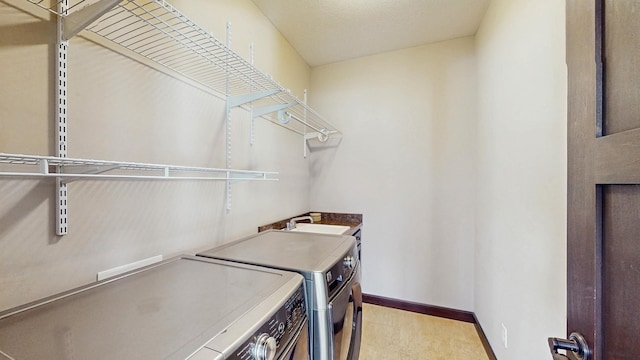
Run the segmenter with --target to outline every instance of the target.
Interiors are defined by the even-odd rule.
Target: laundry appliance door
[[[357,360],[359,356],[362,328],[362,296],[361,285],[354,277],[353,281],[345,286],[335,297],[330,303],[333,332],[333,348],[334,360]]]

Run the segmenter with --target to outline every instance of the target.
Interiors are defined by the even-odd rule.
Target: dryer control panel
[[[296,291],[274,315],[256,331],[252,337],[250,338],[231,355],[228,359],[235,360],[266,360],[277,359],[282,351],[295,337],[301,325],[307,319],[304,290],[301,285]]]
[[[352,275],[359,261],[356,247],[354,247],[343,256],[343,258],[334,264],[331,269],[325,272],[325,280],[328,296],[330,299],[339,291],[342,286]]]

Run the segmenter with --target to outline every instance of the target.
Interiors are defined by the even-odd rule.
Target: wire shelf
[[[55,177],[73,179],[129,179],[152,180],[264,180],[276,181],[277,172],[226,169],[143,163],[110,161],[30,155],[0,153],[0,164],[22,169],[26,167],[30,171],[0,171],[0,176],[39,177]]]
[[[328,135],[341,133],[336,127],[268,75],[259,70],[212,35],[200,27],[167,2],[162,0],[123,0],[84,29],[166,68],[206,88],[221,97],[232,97],[255,93],[271,93],[264,98],[254,101],[254,107],[290,104],[286,111],[293,116],[291,121],[273,116],[261,116],[264,118],[299,134],[318,132]],[[63,0],[25,0],[63,18],[106,0],[67,0],[68,4],[65,14],[61,14],[60,6]]]
[[[223,96],[233,97],[257,93],[268,93],[272,94],[254,102],[254,106],[268,106],[274,104],[293,104],[286,110],[295,116],[295,121],[289,124],[281,124],[298,133],[306,133],[305,126],[334,133],[339,132],[333,125],[278,83],[270,76],[262,72],[166,2],[159,0],[148,0],[136,1],[124,0],[85,29],[91,32],[171,70]]]

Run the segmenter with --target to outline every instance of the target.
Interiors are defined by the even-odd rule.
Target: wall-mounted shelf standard
[[[255,171],[169,165],[84,159],[0,153],[0,164],[11,165],[12,171],[6,171],[0,172],[0,176],[10,176],[39,178],[41,177],[64,178],[66,183],[79,179],[114,179],[147,180],[220,180],[224,181],[237,180],[265,180],[276,181],[277,172]]]

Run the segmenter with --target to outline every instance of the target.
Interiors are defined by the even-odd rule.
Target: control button
[[[353,269],[355,265],[355,258],[352,256],[346,256],[343,260],[343,266],[350,269]]]
[[[278,326],[278,330],[279,334],[283,334],[285,330],[285,326],[284,322],[280,322],[280,324]]]
[[[257,339],[253,349],[253,360],[272,360],[275,358],[277,347],[277,343],[275,338],[270,336],[266,333],[262,333]]]
[[[326,280],[327,282],[331,282],[331,281],[333,277],[332,278],[332,274],[330,271],[326,273]]]

